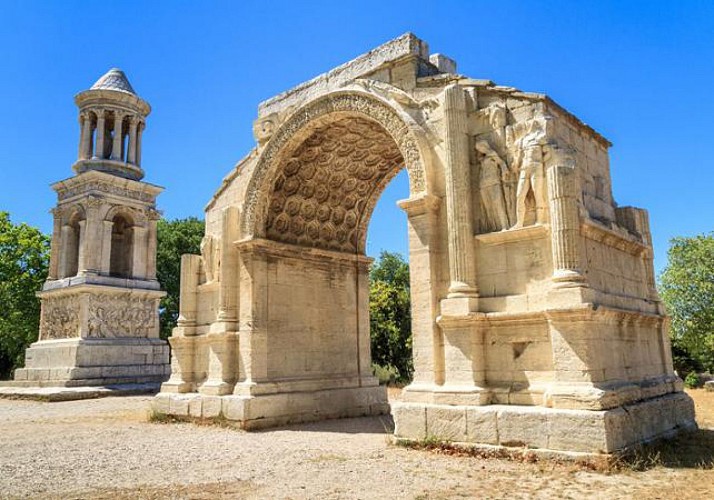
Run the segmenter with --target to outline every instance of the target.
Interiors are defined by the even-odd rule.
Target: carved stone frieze
[[[129,293],[112,294],[100,293],[89,294],[88,315],[88,336],[96,338],[137,337],[148,337],[156,326],[157,316],[156,304],[154,299],[133,296]]]
[[[49,340],[80,337],[80,331],[79,312],[80,308],[79,295],[68,295],[57,297],[49,297],[43,298],[42,303],[40,325],[40,340]]]
[[[110,183],[96,180],[57,190],[58,200],[61,201],[92,191],[98,191],[144,202],[152,202],[155,197],[148,193],[114,185]]]

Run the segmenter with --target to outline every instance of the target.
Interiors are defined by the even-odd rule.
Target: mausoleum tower
[[[156,208],[156,198],[163,188],[141,181],[145,174],[141,166],[142,136],[146,119],[151,110],[149,104],[137,95],[123,72],[115,68],[106,73],[88,90],[79,93],[75,98],[79,111],[80,135],[77,161],[73,164],[74,176],[51,185],[58,195],[57,207],[52,211],[54,218],[49,276],[40,294],[42,306],[39,340],[26,351],[26,367],[16,371],[16,380],[32,385],[100,385],[118,383],[161,382],[169,372],[168,346],[159,337],[158,306],[163,295],[156,277],[157,222],[161,214]]]

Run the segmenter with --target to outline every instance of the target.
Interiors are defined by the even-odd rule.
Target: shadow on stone
[[[628,468],[636,470],[647,470],[658,466],[670,468],[709,469],[714,469],[714,429],[701,429],[682,433],[673,438],[660,440],[650,444],[644,445],[622,460]]]

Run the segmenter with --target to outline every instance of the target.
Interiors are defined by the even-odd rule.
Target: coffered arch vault
[[[248,185],[242,227],[243,237],[260,237],[335,250],[363,253],[366,228],[373,208],[383,188],[403,166],[408,171],[411,197],[429,191],[428,157],[421,138],[423,131],[411,117],[380,97],[362,91],[337,91],[313,100],[293,113],[270,139],[259,159]]]

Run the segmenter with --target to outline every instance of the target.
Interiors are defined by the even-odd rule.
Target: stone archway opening
[[[109,273],[111,277],[128,278],[132,276],[132,266],[134,235],[134,225],[132,220],[127,216],[123,214],[117,214],[112,220],[111,246],[110,255],[110,269]]]
[[[372,260],[366,256],[366,235],[372,212],[385,187],[405,166],[404,158],[396,142],[379,123],[364,116],[343,113],[324,117],[316,124],[308,124],[310,132],[284,155],[271,184],[264,227],[268,293],[270,297],[267,307],[267,379],[297,386],[308,384],[312,390],[337,386],[354,389],[371,388],[375,401],[386,404],[386,397],[371,372],[369,321],[369,266]]]
[[[266,237],[271,240],[346,253],[364,254],[366,232],[372,211],[383,189],[404,166],[403,157],[396,143],[378,123],[361,117],[347,116],[318,127],[308,138],[304,140],[282,165],[273,184],[266,221]]]

